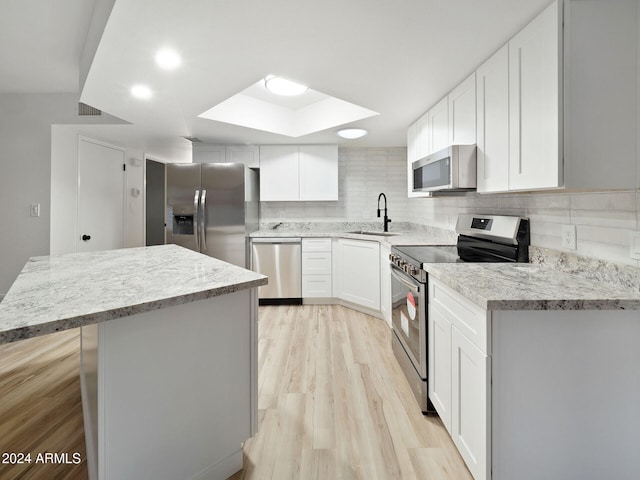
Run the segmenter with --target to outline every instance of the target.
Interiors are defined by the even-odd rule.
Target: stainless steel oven
[[[393,329],[392,344],[393,350],[416,398],[420,404],[423,412],[430,412],[433,408],[428,401],[426,388],[427,366],[427,312],[426,283],[421,281],[420,276],[416,278],[403,270],[402,265],[395,265],[392,256],[391,271],[392,315],[392,325]]]
[[[435,263],[478,262],[528,262],[529,230],[528,220],[518,217],[466,214],[458,216],[456,231],[459,235],[455,246],[422,245],[400,246],[392,246],[389,258],[391,267],[392,319],[392,346],[394,354],[405,375],[423,413],[435,413],[435,409],[428,398],[428,326],[428,298],[427,294],[428,276],[425,265]]]

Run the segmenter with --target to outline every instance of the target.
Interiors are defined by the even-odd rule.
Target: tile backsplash
[[[630,233],[640,229],[640,190],[592,192],[548,192],[497,194],[485,194],[469,193],[461,197],[427,198],[407,198],[406,181],[406,148],[340,148],[339,153],[339,202],[261,202],[261,223],[286,221],[327,222],[362,221],[377,222],[376,211],[378,194],[384,191],[388,200],[388,214],[391,219],[390,230],[401,221],[453,230],[458,213],[478,213],[526,216],[531,220],[531,241],[534,246],[561,251],[560,234],[562,225],[571,224],[577,227],[577,250],[568,253],[639,267],[640,262],[629,257]]]

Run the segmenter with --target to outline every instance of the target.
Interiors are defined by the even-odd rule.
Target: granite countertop
[[[627,309],[640,310],[640,292],[590,280],[576,274],[560,272],[552,268],[524,263],[516,264],[492,263],[494,264],[455,263],[457,264],[427,264],[426,269],[430,277],[436,278],[482,308],[489,310],[616,310]]]
[[[0,305],[0,344],[122,317],[226,294],[266,284],[268,280],[265,276],[175,245],[158,246],[30,258]]]
[[[355,233],[338,230],[290,230],[280,231],[263,229],[250,234],[250,238],[346,238],[362,240],[375,241],[388,246],[399,245],[450,245],[455,244],[455,241],[434,236],[419,232],[405,231],[397,231],[389,232],[391,235],[382,235]]]

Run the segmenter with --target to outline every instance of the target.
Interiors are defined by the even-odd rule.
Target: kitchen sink
[[[384,236],[394,236],[399,234],[397,233],[384,232],[376,231],[372,231],[359,230],[355,231],[351,231],[346,233],[353,234],[367,235]]]

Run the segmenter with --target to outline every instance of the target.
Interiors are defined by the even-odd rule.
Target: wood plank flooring
[[[280,306],[259,308],[259,433],[244,444],[245,468],[231,478],[235,480],[258,479],[389,479],[470,480],[471,476],[438,418],[422,416],[391,351],[389,329],[383,321],[340,306]],[[0,452],[56,452],[81,453],[83,462],[79,465],[0,465],[0,480],[35,479],[85,480],[87,476],[79,381],[79,330],[73,330],[0,346]]]
[[[259,430],[257,435],[244,444],[245,468],[231,479],[395,479],[464,480],[472,478],[438,417],[423,416],[393,356],[390,343],[390,331],[384,321],[338,306],[305,306],[299,307],[261,307],[259,317]]]
[[[13,465],[1,462],[5,460],[0,456],[0,480],[33,480],[38,479],[87,480],[86,456],[79,377],[79,329],[75,329],[0,346],[0,455],[6,453],[31,453],[31,463]],[[83,461],[79,464],[53,463],[36,463],[37,455],[48,453],[69,453],[69,462],[73,462],[73,453],[78,453]]]

